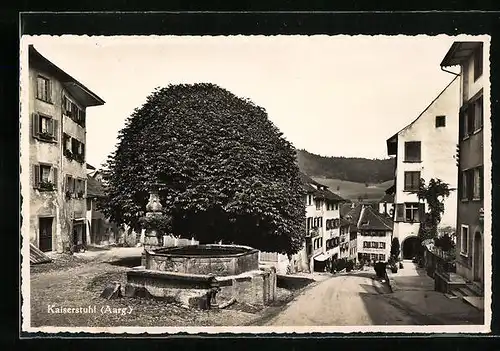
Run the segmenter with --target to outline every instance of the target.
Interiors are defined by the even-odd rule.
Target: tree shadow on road
[[[130,267],[131,268],[136,267],[141,265],[141,257],[137,257],[133,256],[135,257],[127,257],[121,258],[117,260],[107,262],[108,264],[116,266]]]

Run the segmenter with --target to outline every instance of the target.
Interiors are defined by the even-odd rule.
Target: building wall
[[[62,108],[62,100],[63,94],[70,96],[65,90],[62,84],[52,75],[31,66],[29,70],[29,112],[30,136],[29,140],[30,168],[30,242],[39,247],[39,217],[53,217],[52,232],[52,250],[60,252],[70,248],[72,239],[73,218],[81,219],[84,224],[86,210],[85,193],[83,198],[66,198],[65,191],[65,178],[68,174],[80,179],[86,180],[86,163],[81,164],[76,161],[71,161],[64,156],[63,133],[68,134],[85,144],[86,135],[85,128],[78,125],[68,117],[63,115]],[[34,138],[32,134],[32,113],[39,113],[50,116],[57,122],[56,138],[53,143],[42,142]],[[33,166],[40,163],[49,164],[57,169],[57,176],[56,191],[50,192],[41,192],[33,187],[35,179]],[[37,78],[39,74],[50,80],[51,84],[51,103],[44,102],[36,98],[37,88]],[[84,110],[84,106],[79,106]]]
[[[392,233],[391,231],[386,231],[385,236],[380,236],[362,235],[358,232],[357,239],[357,254],[381,254],[385,255],[385,261],[387,261],[389,257],[390,253],[390,249]],[[373,241],[385,243],[385,249],[375,248],[364,248],[362,243],[366,241],[371,242]]]
[[[398,135],[398,153],[396,169],[396,184],[395,203],[418,202],[417,195],[404,191],[405,171],[419,171],[426,184],[433,178],[438,178],[450,185],[452,189],[457,189],[456,164],[455,158],[458,130],[458,121],[460,81],[456,78],[448,87],[428,108],[421,116]],[[450,195],[445,201],[445,210],[440,225],[442,227],[449,226],[456,227],[456,211],[457,191],[452,191]],[[406,141],[421,141],[421,162],[417,163],[405,162],[405,145]],[[418,224],[396,222],[394,228],[394,235],[402,242],[409,236],[418,234]],[[442,115],[446,116],[446,127],[435,128],[435,118]]]
[[[392,203],[382,202],[380,203],[379,204],[379,213],[382,214],[387,215],[392,217],[394,209],[394,204]],[[392,216],[391,214],[392,212]]]
[[[485,200],[473,201],[458,199],[457,200],[457,219],[456,223],[457,231],[457,273],[469,280],[474,280],[474,275],[475,255],[477,254],[480,262],[479,269],[480,281],[484,282],[484,256],[485,238],[484,231],[481,225],[479,217],[480,210],[485,208]],[[489,89],[483,89],[483,128],[478,132],[471,135],[466,140],[460,140],[460,161],[459,172],[471,168],[483,165],[484,181],[484,198],[489,194],[489,186],[491,170],[488,153],[489,149],[485,147],[485,140],[488,140],[485,134],[490,133],[490,126],[489,122],[491,117],[489,103]],[[483,56],[483,74],[474,82],[474,61],[472,56],[462,68],[461,84],[462,83],[461,105],[478,94],[485,85],[489,76],[489,64],[487,52],[487,47],[485,44]],[[461,229],[465,225],[468,229],[468,253],[465,255],[460,252],[461,242]],[[481,245],[480,251],[476,253],[474,249],[474,242],[477,234],[480,239]]]
[[[30,178],[29,189],[30,195],[30,242],[39,247],[39,217],[53,217],[52,228],[52,250],[63,251],[63,239],[61,235],[60,219],[61,213],[60,208],[63,206],[62,189],[60,182],[55,183],[56,191],[48,192],[41,192],[33,187],[35,181],[35,177],[33,168],[35,164],[41,163],[45,163],[57,168],[58,172],[58,177],[61,167],[61,144],[60,123],[62,114],[61,110],[62,86],[54,77],[46,72],[39,71],[33,67],[29,67],[29,117],[29,168]],[[53,143],[42,142],[34,138],[32,133],[33,127],[33,122],[32,117],[33,113],[41,113],[49,116],[58,121],[58,132]],[[48,103],[37,99],[37,78],[39,74],[51,80],[52,88],[52,103]]]

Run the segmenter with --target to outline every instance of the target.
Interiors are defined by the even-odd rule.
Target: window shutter
[[[419,203],[418,206],[418,221],[422,222],[424,220],[425,212],[425,204],[423,203]]]
[[[56,167],[52,167],[52,180],[56,191],[58,188],[58,168]]]
[[[467,173],[467,199],[471,200],[473,199],[474,185],[474,173],[473,169],[469,169],[471,170],[467,170],[466,175]]]
[[[40,123],[39,116],[37,113],[33,113],[32,116],[32,132],[34,137],[38,135],[40,130]]]
[[[468,105],[466,102],[461,108],[459,114],[459,134],[460,138],[463,138],[465,135],[466,130],[465,128],[466,118],[465,118],[467,113]]]
[[[396,204],[396,216],[395,221],[399,222],[404,220],[404,204]]]
[[[481,200],[484,199],[484,166],[480,166],[482,167],[479,167],[479,171],[480,193],[480,198]]]
[[[52,102],[52,89],[51,82],[48,78],[46,81],[46,94],[47,100],[48,102]]]
[[[53,119],[49,118],[47,118],[47,132],[52,136],[54,135],[53,130]]]
[[[33,165],[33,187],[35,188],[39,188],[40,180],[40,166],[38,165]]]
[[[58,140],[58,120],[54,119],[52,121],[52,134],[55,139]]]

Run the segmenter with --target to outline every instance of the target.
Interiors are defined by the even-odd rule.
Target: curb
[[[392,293],[393,293],[398,290],[397,287],[396,283],[392,276],[392,275],[388,269],[387,268],[385,273],[387,285],[388,285],[391,292]]]

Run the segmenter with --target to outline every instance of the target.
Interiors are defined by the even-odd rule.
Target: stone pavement
[[[484,324],[484,313],[466,303],[461,299],[451,299],[444,294],[434,290],[434,280],[428,276],[423,268],[420,268],[414,263],[409,260],[403,261],[404,268],[395,273],[388,272],[393,292],[390,296],[390,302],[411,312],[412,311],[428,319],[428,324]]]
[[[434,291],[434,280],[427,275],[426,271],[422,268],[420,268],[414,263],[410,260],[403,260],[403,268],[398,269],[398,273],[389,273],[392,282],[394,282],[391,289],[395,292],[399,290],[410,291]]]

